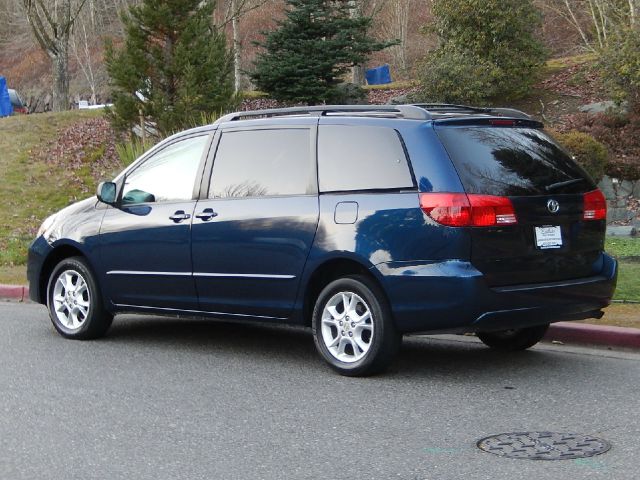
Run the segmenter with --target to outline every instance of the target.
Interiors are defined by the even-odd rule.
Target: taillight
[[[607,209],[606,200],[602,192],[598,189],[584,194],[583,201],[584,199],[584,207],[583,220],[601,220],[606,219]]]
[[[427,215],[440,224],[456,227],[467,226],[489,226],[512,225],[517,223],[517,218],[512,204],[509,198],[505,197],[487,195],[456,193],[420,193],[420,207]]]

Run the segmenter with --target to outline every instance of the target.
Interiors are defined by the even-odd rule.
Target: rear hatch
[[[511,204],[515,214],[503,216],[504,223],[490,226],[468,227],[472,240],[471,261],[484,274],[490,286],[499,286],[558,281],[595,275],[600,271],[601,254],[604,242],[606,207],[602,196],[589,176],[558,144],[542,131],[540,123],[524,120],[486,119],[470,120],[435,121],[435,130],[453,162],[468,197],[485,201],[494,197]]]

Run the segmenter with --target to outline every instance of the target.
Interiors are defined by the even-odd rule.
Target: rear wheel
[[[509,351],[515,351],[528,349],[540,341],[544,336],[549,326],[548,324],[539,326],[494,332],[485,332],[477,333],[478,338],[486,345],[496,350]]]
[[[397,352],[401,342],[401,336],[394,327],[391,312],[384,295],[373,281],[362,275],[354,275],[333,281],[324,288],[318,297],[314,309],[312,322],[315,345],[321,355],[333,369],[341,374],[349,376],[364,376],[378,373],[388,366]]]
[[[63,260],[55,267],[50,277],[47,290],[47,304],[51,320],[56,330],[65,337],[75,339],[89,339],[101,337],[105,334],[111,325],[113,318],[104,308],[97,284],[85,260],[80,257],[72,257]]]

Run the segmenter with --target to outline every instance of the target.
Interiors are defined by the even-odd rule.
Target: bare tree
[[[53,111],[61,111],[69,109],[69,73],[68,69],[69,51],[69,40],[73,26],[86,0],[82,0],[72,6],[72,0],[50,0],[50,3],[45,3],[46,0],[22,0],[28,22],[39,45],[47,54],[52,61],[53,84],[53,92],[52,103]]]
[[[231,23],[233,49],[234,55],[234,84],[236,92],[240,91],[242,87],[243,76],[241,65],[241,58],[243,46],[241,41],[240,22],[243,16],[252,11],[261,7],[271,0],[225,0],[223,5],[224,9],[224,17],[221,23],[223,25]]]
[[[638,0],[548,0],[541,2],[543,8],[552,11],[562,18],[574,28],[580,36],[586,49],[595,52],[609,45],[611,34],[621,27],[634,27],[636,23]]]
[[[387,0],[350,0],[350,14],[352,18],[358,18],[366,15],[373,18],[380,12]],[[352,67],[352,83],[359,85],[365,85],[365,69],[364,65],[356,65]]]

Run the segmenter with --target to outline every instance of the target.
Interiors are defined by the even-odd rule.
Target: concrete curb
[[[0,284],[0,299],[7,299],[16,300],[22,302],[29,301],[29,289],[27,286],[13,285]]]
[[[594,345],[618,347],[636,349],[640,349],[640,329],[621,327],[568,322],[558,322],[551,325],[545,337],[545,341],[557,341],[565,343]]]

